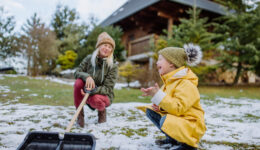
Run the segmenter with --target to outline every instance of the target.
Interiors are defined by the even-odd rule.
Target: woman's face
[[[157,68],[160,75],[163,75],[168,73],[176,69],[173,64],[172,64],[168,61],[161,55],[159,55],[156,65],[157,65]]]
[[[113,49],[112,45],[110,44],[105,43],[105,44],[100,45],[99,50],[99,57],[104,58],[108,57],[111,53],[112,53]]]

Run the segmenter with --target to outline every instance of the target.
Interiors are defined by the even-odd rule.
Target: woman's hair
[[[95,60],[96,62],[96,57],[98,56],[100,48],[100,46],[97,48],[96,49],[92,54],[91,61],[92,66],[95,67],[96,65]],[[113,61],[114,57],[113,56],[113,51],[115,50],[113,50],[110,55],[106,58],[106,61],[109,67],[112,67],[113,65]]]

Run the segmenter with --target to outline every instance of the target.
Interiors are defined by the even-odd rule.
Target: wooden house
[[[148,54],[153,52],[149,49],[150,42],[151,38],[155,38],[163,32],[163,29],[167,29],[170,34],[172,31],[172,24],[179,24],[179,18],[188,17],[186,10],[193,7],[195,5],[202,10],[201,15],[209,18],[209,21],[224,14],[225,12],[222,6],[212,0],[129,0],[119,8],[112,14],[107,18],[99,25],[106,26],[110,25],[119,26],[122,28],[124,33],[122,37],[122,41],[128,53],[128,59],[135,62],[139,63],[148,64],[150,69],[153,61]]]

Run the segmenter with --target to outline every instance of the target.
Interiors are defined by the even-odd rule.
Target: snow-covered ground
[[[17,56],[9,57],[5,59],[0,59],[0,68],[13,67],[17,73],[22,74],[27,74],[27,60],[26,56],[25,56],[21,53],[17,53]]]
[[[260,108],[260,104],[258,99],[253,99],[243,98],[239,99],[229,98],[216,98],[213,100],[207,99],[203,94],[201,100],[203,109],[205,110],[205,115],[207,130],[200,144],[200,149],[220,150],[229,150],[234,148],[226,145],[216,144],[218,142],[243,143],[251,145],[256,144],[259,149],[260,137]],[[83,129],[76,126],[72,128],[71,132],[76,133],[92,133],[97,139],[96,150],[113,148],[115,149],[130,150],[143,149],[141,150],[162,149],[154,144],[154,139],[164,136],[146,117],[143,112],[139,111],[135,106],[148,105],[143,103],[116,103],[107,108],[107,122],[102,124],[97,124],[97,112],[91,110],[84,105],[86,126]],[[11,150],[16,149],[23,140],[26,134],[31,131],[43,131],[64,133],[65,129],[73,115],[75,111],[74,107],[31,105],[17,103],[18,96],[17,98],[11,101],[4,103],[0,101],[0,150]],[[0,83],[0,94],[10,93],[9,86],[2,86]],[[46,78],[49,80],[72,85],[71,82],[59,82],[60,79]],[[0,81],[5,77],[0,76]]]

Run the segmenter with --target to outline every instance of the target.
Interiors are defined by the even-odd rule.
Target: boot
[[[166,144],[177,145],[178,145],[178,142],[175,140],[167,137],[164,139],[159,139],[155,140],[155,144],[161,146]]]
[[[77,124],[81,127],[83,128],[84,126],[84,112],[83,107],[79,114],[77,120]]]
[[[106,109],[102,110],[104,111],[98,111],[98,123],[102,123],[106,122]]]

